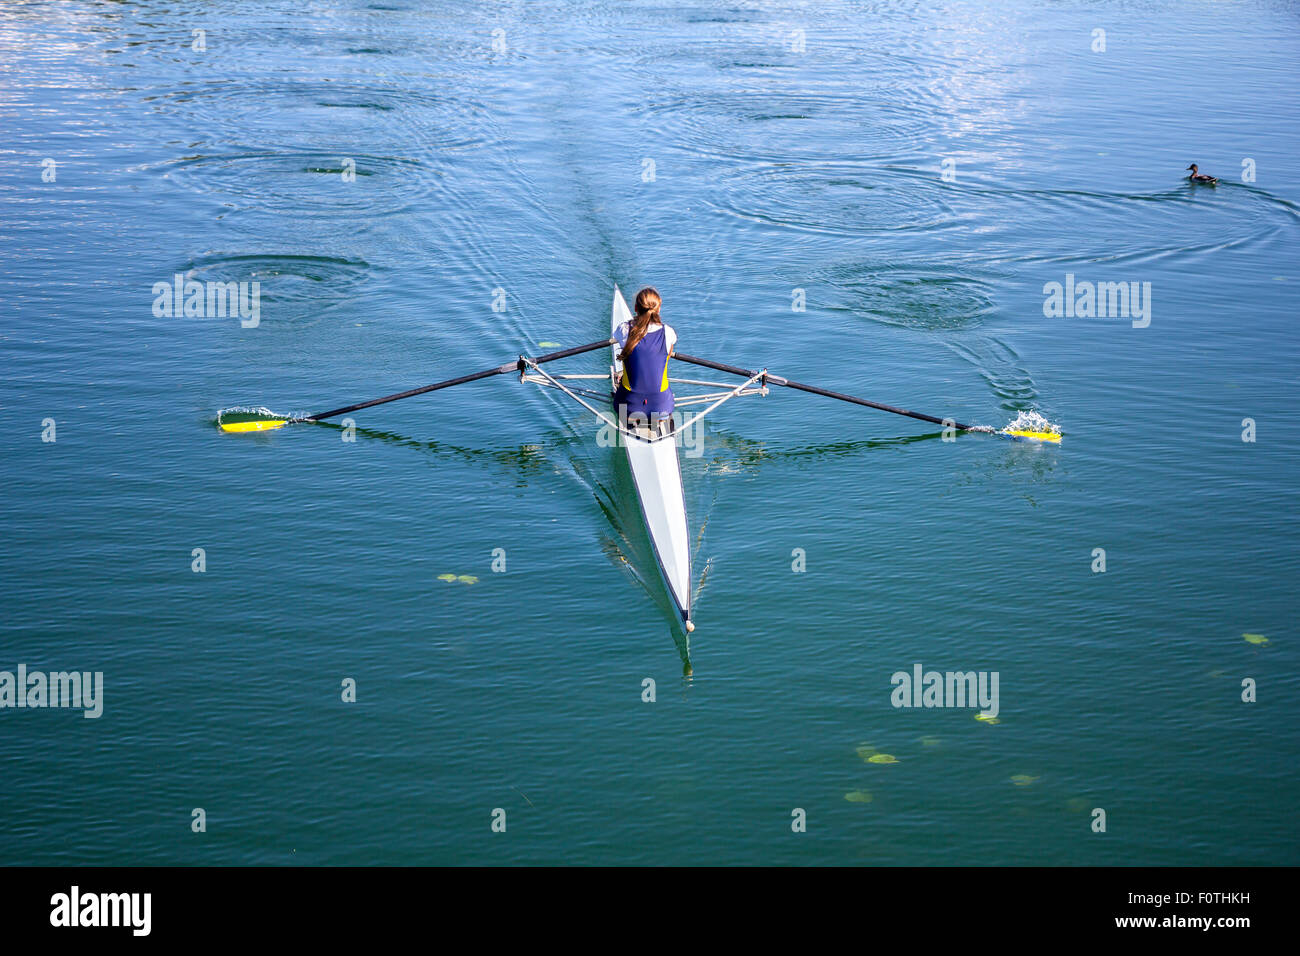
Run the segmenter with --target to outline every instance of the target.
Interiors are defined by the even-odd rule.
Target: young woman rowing
[[[615,392],[615,405],[620,416],[632,427],[648,423],[657,428],[661,420],[670,420],[674,407],[674,398],[668,379],[667,364],[673,353],[677,338],[675,331],[662,322],[660,315],[661,297],[653,287],[645,287],[636,295],[633,319],[621,324],[614,332],[621,349],[620,358],[624,370]]]

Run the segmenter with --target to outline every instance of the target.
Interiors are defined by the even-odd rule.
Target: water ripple
[[[186,279],[202,282],[256,282],[260,283],[261,325],[314,324],[331,308],[356,297],[371,274],[371,268],[365,260],[315,255],[277,254],[214,254],[193,260],[183,271]]]
[[[816,276],[842,292],[849,307],[856,313],[881,324],[922,331],[939,332],[967,329],[977,326],[993,311],[992,288],[989,283],[974,277],[957,274],[942,265],[882,265],[878,263],[852,263],[827,268]]]
[[[211,142],[279,143],[287,131],[304,142],[331,141],[343,148],[369,153],[377,146],[411,145],[451,152],[479,149],[490,142],[483,105],[463,96],[445,96],[347,80],[281,80],[275,83],[222,81],[181,84],[177,90],[143,97],[157,109],[181,115]]]
[[[445,174],[416,159],[364,154],[342,157],[295,151],[249,151],[192,155],[154,165],[166,178],[198,192],[236,201],[241,208],[292,215],[331,216],[341,214],[380,217],[402,212],[426,200],[440,185]],[[350,171],[355,174],[351,181],[344,175]]]
[[[821,163],[787,163],[737,166],[716,179],[717,189],[706,201],[711,207],[751,221],[812,232],[851,235],[859,235],[867,232],[941,228],[953,219],[953,211],[939,189],[915,190],[893,177],[872,175],[871,169],[853,162],[825,162]]]

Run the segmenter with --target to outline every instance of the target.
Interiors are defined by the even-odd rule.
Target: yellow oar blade
[[[1052,432],[1042,432],[1018,430],[1004,430],[1003,434],[1029,440],[1060,443],[1061,439],[1061,434]]]
[[[287,419],[265,419],[259,420],[220,423],[221,431],[238,433],[271,430],[280,428],[289,423]]]
[[[221,409],[217,414],[216,423],[222,432],[235,433],[259,432],[278,429],[290,423],[291,419],[283,416],[266,407],[238,406]]]

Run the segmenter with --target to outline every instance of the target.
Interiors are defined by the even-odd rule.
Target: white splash
[[[1035,411],[1021,411],[1016,419],[1003,428],[1003,432],[1016,431],[1024,431],[1056,434],[1060,434],[1060,429],[1058,425],[1052,423]]]

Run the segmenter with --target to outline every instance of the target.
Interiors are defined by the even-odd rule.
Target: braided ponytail
[[[620,356],[620,361],[625,362],[628,355],[647,333],[652,323],[661,321],[660,316],[661,297],[653,287],[645,287],[637,295],[635,301],[635,314],[630,326],[628,337]]]

